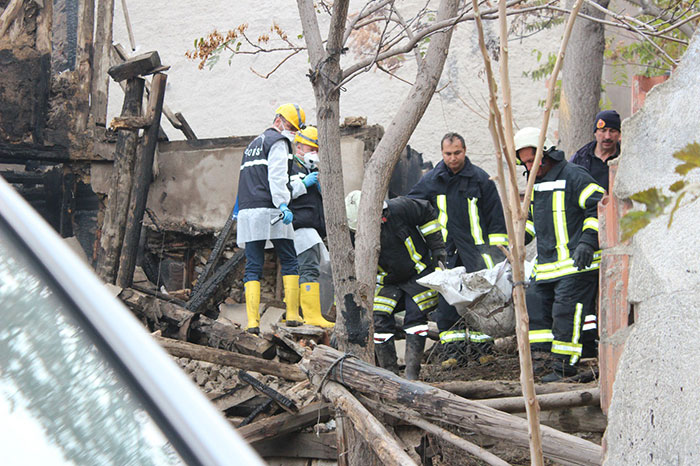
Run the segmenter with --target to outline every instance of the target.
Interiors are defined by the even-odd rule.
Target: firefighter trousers
[[[598,329],[595,323],[598,282],[598,270],[566,276],[555,281],[535,282],[528,290],[526,296],[530,324],[529,339],[533,350],[551,351],[554,356],[572,365],[576,364],[582,356],[584,341],[587,345],[595,344],[594,339]]]
[[[417,284],[416,279],[420,277],[416,275],[405,283],[386,285],[378,285],[375,292],[373,308],[374,334],[374,341],[376,345],[386,342],[394,336],[396,330],[395,325],[394,312],[406,311],[403,328],[406,333],[422,336],[428,336],[427,314],[436,308],[438,292]]]

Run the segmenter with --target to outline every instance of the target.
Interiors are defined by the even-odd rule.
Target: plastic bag
[[[493,268],[467,273],[464,267],[436,271],[418,280],[419,284],[438,291],[448,303],[454,306],[459,314],[464,318],[469,328],[489,335],[495,338],[499,338],[515,334],[515,315],[512,300],[511,266],[506,260],[497,264]],[[525,276],[529,277],[532,271],[533,265],[525,261]]]

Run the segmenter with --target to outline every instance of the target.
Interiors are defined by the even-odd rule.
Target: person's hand
[[[306,188],[308,188],[318,183],[318,172],[312,172],[304,177],[302,181]]]
[[[279,208],[283,216],[282,219],[283,224],[287,225],[293,222],[293,214],[286,204],[280,204]]]
[[[585,243],[579,243],[574,252],[572,256],[573,261],[575,266],[578,270],[582,270],[590,266],[592,262],[593,258],[594,251],[592,247]]]
[[[431,252],[433,261],[434,268],[443,268],[439,265],[442,264],[443,267],[446,266],[446,258],[447,256],[446,251],[443,247],[439,249],[436,249]]]

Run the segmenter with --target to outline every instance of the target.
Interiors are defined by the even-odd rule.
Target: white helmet
[[[346,213],[348,222],[348,226],[352,231],[356,231],[357,227],[357,223],[359,207],[361,196],[361,191],[356,190],[351,192],[346,196],[345,201]]]
[[[528,147],[537,148],[539,142],[540,132],[540,128],[530,127],[525,127],[518,131],[514,137],[516,155],[520,149]],[[549,139],[545,138],[543,150],[545,153],[555,147],[554,146]]]

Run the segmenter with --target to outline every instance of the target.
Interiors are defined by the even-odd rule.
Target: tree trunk
[[[574,25],[562,70],[562,83],[559,110],[559,137],[561,142],[559,146],[569,158],[583,145],[593,140],[594,124],[593,120],[599,108],[603,62],[603,55],[605,47],[604,25],[580,17]],[[605,14],[585,3],[580,13],[603,19]],[[609,0],[594,0],[600,5],[607,8]],[[574,0],[567,0],[567,9],[572,7]]]
[[[436,89],[441,76],[451,40],[453,28],[449,28],[444,32],[431,36],[430,44],[424,59],[419,63],[415,83],[397,111],[395,116],[375,150],[365,168],[362,189],[362,195],[358,216],[358,228],[356,244],[356,273],[362,287],[362,291],[372,298],[375,285],[379,252],[380,224],[382,205],[387,193],[391,175],[400,155],[428,106]],[[458,0],[441,0],[435,21],[439,22],[454,17],[457,13],[459,5]]]

